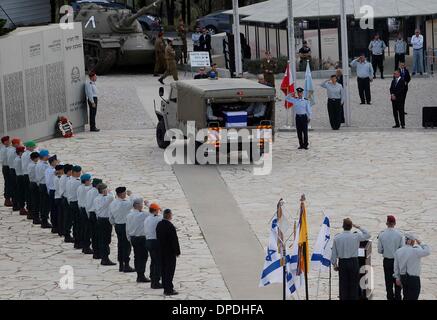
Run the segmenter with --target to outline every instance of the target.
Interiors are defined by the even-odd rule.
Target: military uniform
[[[183,23],[179,25],[178,30],[178,37],[181,38],[182,42],[182,48],[181,63],[186,64],[187,62],[187,34],[185,29],[185,25]]]
[[[154,75],[163,74],[166,68],[165,53],[165,47],[164,42],[162,37],[157,37],[155,41],[155,62]]]
[[[263,71],[264,79],[269,86],[275,87],[275,79],[274,75],[276,70],[277,65],[275,61],[272,59],[269,60],[265,59],[264,60],[261,65],[262,71]]]
[[[311,108],[311,102],[303,98],[295,98],[290,95],[285,98],[287,102],[293,103],[293,107],[296,115],[296,129],[299,142],[299,149],[308,149],[309,142],[308,141],[308,124],[311,118],[312,111]],[[296,92],[303,92],[303,88],[298,88]]]
[[[82,251],[82,253],[87,254],[93,254],[93,252],[90,248],[91,242],[91,233],[89,219],[88,215],[86,211],[86,196],[88,192],[92,187],[90,183],[88,186],[86,182],[91,181],[91,174],[85,174],[81,176],[81,185],[77,189],[77,196],[79,209],[80,213],[79,217],[80,229],[80,236]]]
[[[401,288],[395,284],[395,280],[393,276],[394,272],[394,257],[396,250],[402,247],[404,242],[402,234],[397,230],[393,228],[388,228],[381,232],[378,237],[378,253],[383,254],[383,264],[387,296],[387,300],[401,300]]]
[[[93,188],[88,191],[86,195],[86,211],[88,216],[89,226],[91,234],[91,241],[93,253],[93,259],[101,259],[99,248],[99,235],[97,223],[97,218],[96,213],[94,207],[94,201],[99,194],[97,187],[103,181],[95,178],[92,183]]]
[[[426,244],[414,245],[414,246],[407,244],[396,251],[394,257],[394,277],[401,282],[403,290],[404,300],[418,300],[421,289],[420,277],[421,265],[420,259],[429,255],[430,253],[430,249]],[[405,237],[408,240],[416,240],[414,236],[406,234]]]
[[[333,243],[331,260],[334,266],[338,266],[339,276],[339,290],[340,300],[358,300],[359,294],[359,266],[358,253],[360,242],[370,239],[370,234],[364,229],[360,228],[361,233],[353,233],[350,231],[343,231],[342,233],[335,236]],[[338,258],[338,264],[336,263]]]
[[[174,80],[178,82],[178,74],[176,64],[176,53],[173,47],[170,44],[166,46],[165,52],[166,66],[166,70],[164,74],[159,79],[160,82],[164,82],[163,81],[167,76],[172,75]]]

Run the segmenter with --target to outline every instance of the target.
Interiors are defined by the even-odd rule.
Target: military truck
[[[223,143],[227,144],[225,151],[242,150],[242,144],[241,137],[235,136],[235,132],[245,128],[254,133],[253,139],[257,139],[259,156],[264,153],[264,145],[267,139],[272,142],[274,135],[275,103],[275,89],[247,79],[238,79],[223,78],[215,79],[183,80],[171,83],[169,91],[166,98],[163,86],[159,90],[159,94],[162,100],[160,109],[155,111],[158,121],[156,132],[156,138],[158,146],[164,149],[168,147],[171,142],[164,138],[168,129],[179,129],[187,139],[187,125],[188,121],[194,121],[196,134],[199,130],[208,131],[208,137],[203,141],[196,141],[196,149],[202,144],[212,144],[218,152]],[[221,132],[226,132],[226,138],[221,136]],[[237,142],[238,147],[230,145]],[[264,136],[259,135],[262,130]],[[254,112],[258,107],[258,113]],[[269,136],[264,133],[270,132]],[[250,151],[251,156],[255,155]]]
[[[140,23],[138,22],[137,18],[145,14],[163,0],[158,0],[153,3],[140,9],[137,13],[133,14],[129,9],[119,9],[107,7],[93,3],[81,5],[80,10],[74,20],[82,23],[85,61],[86,70],[93,70],[100,74],[106,74],[113,66],[140,65],[154,65],[154,42],[151,35],[144,33]]]

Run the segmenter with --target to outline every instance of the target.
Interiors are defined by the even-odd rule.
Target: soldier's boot
[[[124,263],[123,262],[119,262],[119,272],[123,272],[124,267]]]
[[[125,273],[129,273],[137,271],[128,264],[130,263],[125,263],[124,265],[123,272]]]
[[[19,211],[19,214],[24,216],[25,214],[27,217],[28,213],[27,210],[23,208],[22,207]]]
[[[5,207],[12,207],[13,205],[13,204],[10,198],[6,198],[4,204]]]
[[[52,227],[52,225],[46,220],[48,219],[42,219],[41,224],[41,228],[44,229],[51,229]]]

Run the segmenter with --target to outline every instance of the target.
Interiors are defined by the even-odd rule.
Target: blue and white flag
[[[281,254],[278,250],[278,235],[279,229],[276,215],[272,222],[271,231],[268,244],[266,258],[265,257],[264,268],[261,276],[261,280],[259,286],[266,286],[272,283],[283,283],[283,269],[281,265]]]
[[[314,88],[311,70],[310,67],[309,61],[308,60],[307,64],[305,76],[304,93],[304,98],[310,101],[311,102],[311,106],[315,105],[316,101],[315,100],[314,92]]]
[[[281,264],[281,253],[279,252],[280,248],[278,245],[278,240],[279,230],[278,219],[279,218],[275,217],[272,222],[272,226],[264,266],[259,286],[261,287],[266,286],[273,283],[283,283],[283,267]],[[294,283],[294,278],[291,271],[289,262],[290,256],[286,253],[286,280],[287,294],[290,295],[295,293],[296,289]]]
[[[331,245],[330,226],[330,222],[329,217],[325,215],[313,252],[311,259],[311,269],[318,271],[328,271],[331,263],[331,258],[332,250]]]

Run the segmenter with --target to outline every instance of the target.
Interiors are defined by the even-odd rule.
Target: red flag
[[[290,65],[288,62],[286,71],[283,79],[281,85],[281,90],[286,96],[290,94],[295,94],[294,80],[293,77],[292,73],[290,71]],[[293,107],[293,104],[289,102],[285,101],[284,107],[287,109]]]

